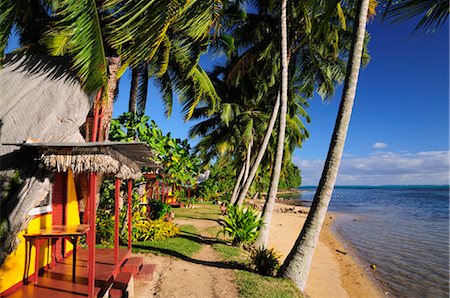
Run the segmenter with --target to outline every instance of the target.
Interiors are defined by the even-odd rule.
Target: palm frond
[[[383,18],[389,18],[395,23],[402,22],[418,16],[422,16],[415,28],[416,31],[419,30],[435,31],[443,26],[448,17],[449,11],[449,2],[446,0],[403,0],[394,2],[393,0],[389,0],[386,8],[383,14]]]
[[[144,114],[147,101],[148,91],[149,78],[148,73],[148,68],[147,64],[143,63],[142,62],[139,66],[138,71],[138,87],[137,102],[136,100],[137,106],[137,110],[138,114]]]
[[[86,90],[90,91],[94,91],[105,85],[107,81],[107,64],[104,40],[98,7],[95,0],[60,0],[56,9],[55,20],[45,38],[44,43],[52,55],[68,55],[72,56],[72,65]]]

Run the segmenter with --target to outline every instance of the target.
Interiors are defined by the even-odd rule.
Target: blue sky
[[[360,74],[356,100],[345,149],[344,157],[337,183],[341,185],[431,184],[448,184],[449,154],[449,88],[448,25],[434,34],[413,33],[414,22],[393,25],[375,20],[367,27],[372,37],[369,48],[372,59],[370,64]],[[319,179],[338,109],[342,88],[339,88],[334,98],[324,104],[320,98],[314,98],[308,111],[312,119],[309,129],[311,136],[304,144],[302,148],[295,151],[294,161],[302,171],[303,185],[316,185]],[[180,106],[175,104],[171,119],[166,119],[163,113],[164,109],[158,91],[152,85],[149,95],[149,102],[146,111],[165,132],[171,132],[174,137],[187,138],[190,123],[185,123],[180,114]],[[114,115],[117,115],[127,110],[130,74],[126,73],[121,81],[119,97],[115,105]],[[204,65],[211,66],[209,57],[203,60]]]
[[[413,33],[415,22],[408,22],[394,25],[375,20],[367,27],[372,36],[369,48],[372,59],[370,64],[360,74],[355,104],[346,144],[345,151],[337,183],[339,185],[381,185],[404,184],[449,184],[449,37],[448,22],[436,34]],[[338,88],[334,98],[324,104],[319,98],[312,99],[308,111],[313,121],[308,127],[311,135],[302,148],[295,151],[293,159],[302,171],[303,185],[316,185],[319,180],[334,124],[341,95],[342,88]],[[180,114],[181,107],[175,102],[172,116],[169,120],[165,118],[161,97],[155,86],[151,85],[146,112],[159,126],[165,132],[171,132],[174,137],[187,138],[189,127],[193,124],[184,122]],[[120,82],[118,99],[114,107],[114,116],[120,115],[128,109],[130,73],[126,72]],[[201,61],[208,68],[216,62],[205,56]],[[17,47],[14,37],[8,49]]]

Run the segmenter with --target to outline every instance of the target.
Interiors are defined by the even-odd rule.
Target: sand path
[[[142,254],[145,258],[145,263],[152,263],[158,265],[157,273],[153,281],[135,280],[135,297],[172,297],[176,298],[181,297],[224,297],[231,298],[238,297],[238,290],[235,283],[234,269],[220,267],[222,260],[207,241],[212,239],[206,230],[218,225],[216,221],[195,219],[177,219],[176,221],[179,225],[190,224],[196,226],[205,241],[201,250],[190,258],[179,259],[174,257],[149,254]],[[330,227],[332,220],[328,217],[322,230],[319,242],[314,255],[311,269],[305,293],[312,298],[361,298],[384,297],[383,293],[370,281],[364,269],[354,259],[350,253],[344,254],[337,251],[348,251],[332,233]],[[269,239],[269,245],[281,253],[283,261],[291,249],[306,219],[306,214],[293,214],[273,213]]]
[[[145,254],[145,262],[150,263],[158,264],[158,273],[152,282],[136,280],[135,284],[135,297],[159,297],[163,298],[170,297],[198,297],[204,298],[215,297],[219,298],[238,297],[238,291],[234,279],[234,273],[232,269],[218,267],[222,261],[220,257],[209,244],[203,244],[201,250],[197,253],[193,255],[191,259],[183,260],[177,258],[166,256],[155,256],[151,254]],[[217,225],[215,221],[188,219],[190,220],[176,220],[179,225],[190,224],[194,225],[198,228],[200,233],[207,241],[209,238],[206,230]],[[153,292],[149,293],[145,288],[149,289],[153,288]]]

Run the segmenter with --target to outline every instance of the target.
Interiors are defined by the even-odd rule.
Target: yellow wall
[[[68,213],[67,220],[67,225],[76,225],[80,224],[79,214],[78,207],[78,200],[77,200],[75,184],[73,174],[71,170],[69,169],[67,177],[67,188],[66,192],[67,196],[67,215]],[[68,241],[66,241],[66,253],[72,251],[73,249],[73,245]]]
[[[10,255],[6,259],[0,270],[0,294],[23,280],[23,277],[25,265],[25,239],[23,238],[24,230],[19,234],[20,244],[16,250]],[[38,231],[40,229],[51,226],[52,222],[52,214],[47,214],[33,219],[30,223],[27,230],[30,233]],[[48,260],[47,256],[51,256],[47,246],[41,246],[40,253],[40,268],[48,264]],[[29,271],[30,277],[34,272],[35,249],[32,248]]]
[[[22,231],[19,235],[20,243],[17,249],[10,255],[6,259],[0,270],[0,294],[23,280],[25,265],[25,240],[22,235],[26,232],[31,233],[50,226],[52,225],[52,214],[45,214],[32,220],[28,226],[27,230]],[[80,223],[78,209],[78,204],[73,175],[72,171],[69,170],[67,177],[67,225],[75,225]],[[48,264],[51,258],[51,253],[46,245],[41,247],[40,251],[39,264],[40,268]],[[31,254],[29,270],[29,276],[34,275],[35,261],[35,250],[33,247]],[[66,253],[73,250],[73,246],[66,240]]]

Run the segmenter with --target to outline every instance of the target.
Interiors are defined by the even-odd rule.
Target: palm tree
[[[275,160],[268,193],[264,209],[268,210],[268,212],[264,212],[262,218],[262,225],[256,245],[259,246],[267,246],[268,233],[267,231],[271,221],[273,207],[278,190],[278,186],[282,165],[284,148],[286,124],[288,97],[288,71],[289,63],[288,59],[287,24],[287,0],[282,0],[281,5],[281,22],[280,20],[281,28],[281,90],[280,94],[281,102],[277,146]]]
[[[449,11],[449,4],[447,0],[408,0],[398,1],[388,0],[388,4],[382,16],[389,18],[394,22],[401,22],[418,16],[422,16],[415,29],[416,31],[421,29],[433,32],[443,26],[448,17]]]
[[[364,45],[365,33],[369,4],[370,0],[359,0],[357,9],[358,17],[355,21],[354,32],[354,39],[350,53],[347,71],[342,98],[329,150],[322,175],[308,216],[303,228],[292,249],[280,270],[279,275],[292,279],[301,290],[305,289],[306,284],[313,255],[320,233],[334,186],[343,152],[354,101]]]

